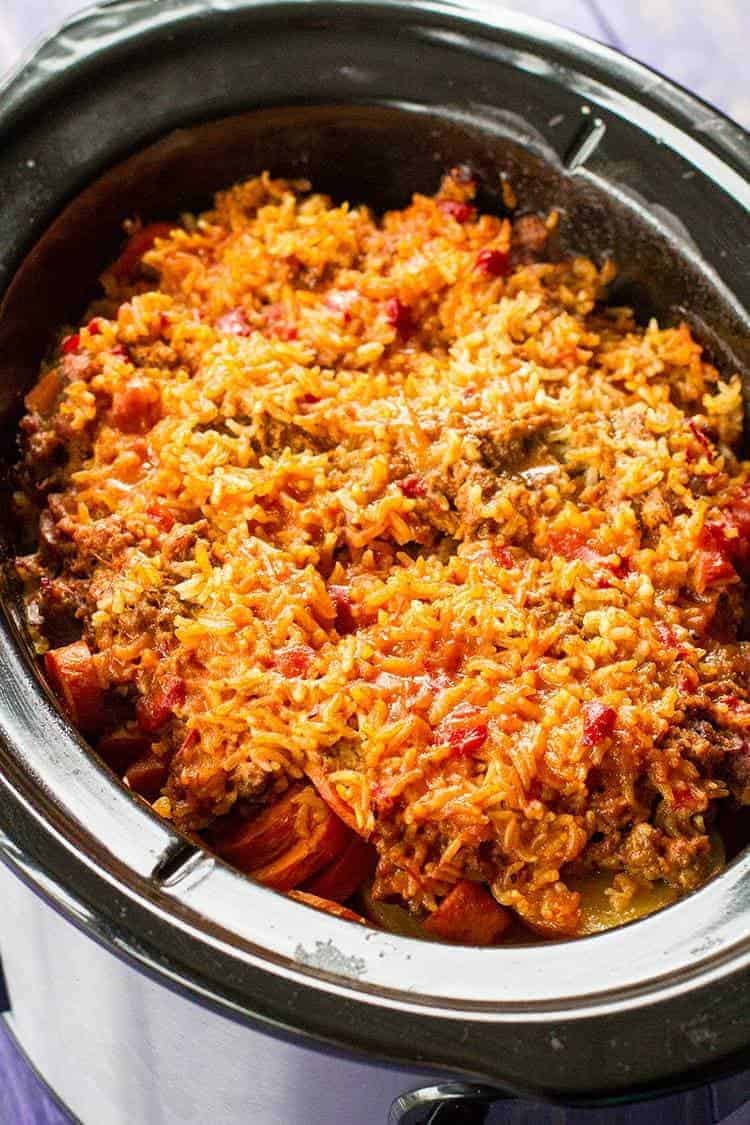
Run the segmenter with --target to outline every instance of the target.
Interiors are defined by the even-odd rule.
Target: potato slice
[[[581,918],[579,934],[586,935],[604,931],[648,915],[674,902],[679,896],[676,889],[661,881],[638,889],[625,909],[617,909],[607,893],[613,886],[613,872],[601,871],[574,878],[567,878],[567,885],[581,896],[580,904]]]
[[[569,888],[580,893],[581,925],[579,933],[583,935],[604,931],[647,916],[675,902],[681,895],[679,889],[663,881],[659,881],[639,888],[625,908],[621,910],[616,909],[610,896],[606,893],[612,886],[614,872],[600,871],[576,878],[566,878]],[[717,831],[710,834],[711,847],[699,864],[701,883],[706,881],[721,870],[725,863],[725,852],[722,839]]]

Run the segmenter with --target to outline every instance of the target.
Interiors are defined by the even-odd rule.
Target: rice
[[[26,406],[22,509],[43,530],[38,554],[18,560],[41,652],[52,637],[62,608],[75,611],[112,707],[100,730],[134,729],[133,706],[148,708],[166,683],[181,686],[150,747],[165,769],[154,807],[181,827],[200,832],[232,810],[261,808],[314,769],[378,851],[375,896],[398,898],[418,913],[432,912],[459,880],[486,882],[498,901],[542,934],[576,933],[582,925],[576,881],[587,871],[610,870],[621,888],[665,881],[681,892],[705,879],[716,801],[746,797],[748,704],[743,608],[750,510],[747,465],[735,453],[742,426],[741,384],[708,364],[687,326],[637,325],[630,310],[603,304],[615,268],[578,257],[553,262],[544,242],[556,221],[477,214],[472,180],[461,169],[446,177],[438,193],[382,217],[264,175],[218,194],[213,210],[156,233],[132,226],[130,248],[102,278],[104,293],[80,328],[62,341]]]

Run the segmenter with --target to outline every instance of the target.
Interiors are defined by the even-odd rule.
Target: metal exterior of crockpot
[[[0,865],[0,948],[11,987],[12,1009],[6,1025],[25,1055],[75,1120],[90,1125],[271,1125],[351,1125],[355,1117],[366,1125],[385,1125],[392,1103],[406,1092],[434,1084],[435,1078],[416,1069],[371,1066],[357,1058],[332,1057],[301,1042],[282,1041],[204,1008],[166,988],[91,941]],[[3,1115],[0,1102],[0,1121],[12,1125]]]
[[[0,841],[5,862],[69,919],[153,977],[210,1006],[280,1036],[305,1036],[332,1049],[361,1052],[380,1059],[477,1075],[510,1088],[561,1097],[597,1099],[697,1081],[714,1069],[748,1064],[750,856],[742,855],[712,884],[651,919],[591,939],[511,949],[480,950],[419,943],[322,916],[248,881],[183,840],[119,786],[83,749],[34,672],[15,600],[8,595],[0,637]],[[677,209],[691,230],[681,252],[695,259],[725,314],[729,352],[743,361],[748,290],[746,225],[750,144],[742,131],[652,72],[574,35],[486,4],[280,0],[272,4],[238,0],[133,0],[90,10],[46,43],[7,83],[0,102],[0,286],[4,290],[23,258],[50,222],[85,185],[117,161],[173,129],[260,106],[318,103],[385,104],[418,114],[428,108],[454,120],[493,116],[493,82],[484,75],[549,82],[567,109],[556,158],[575,165],[660,231],[674,222],[640,197],[632,168],[583,167],[587,115],[641,132],[657,178],[678,161],[685,171]],[[0,410],[10,415],[19,387],[0,386]],[[702,224],[702,199],[718,193],[724,203]],[[519,128],[507,116],[497,115],[496,128]],[[431,65],[410,71],[414,56]],[[709,253],[718,273],[699,263]],[[522,141],[539,145],[533,130]]]

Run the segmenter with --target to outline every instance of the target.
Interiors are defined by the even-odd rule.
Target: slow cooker
[[[18,597],[6,566],[0,634],[0,846],[3,860],[0,941],[15,1034],[34,1064],[74,1115],[88,1123],[277,1123],[480,1121],[508,1094],[527,1094],[571,1104],[611,1103],[686,1088],[750,1063],[750,855],[742,851],[713,882],[654,917],[581,940],[485,950],[421,943],[322,915],[249,881],[182,837],[118,784],[65,721],[39,675],[25,633]],[[203,205],[214,189],[260,170],[309,178],[318,189],[379,207],[402,206],[414,190],[433,190],[444,168],[468,162],[480,176],[484,207],[502,208],[501,175],[527,210],[560,208],[559,250],[614,257],[622,266],[612,299],[669,322],[686,318],[717,363],[750,376],[748,225],[750,137],[707,106],[644,67],[581,37],[487,3],[444,0],[117,0],[88,9],[48,40],[5,84],[0,102],[0,404],[4,459],[12,464],[21,400],[59,324],[80,317],[104,263],[114,255],[126,217],[164,218]],[[6,501],[1,537],[7,561],[14,544]]]

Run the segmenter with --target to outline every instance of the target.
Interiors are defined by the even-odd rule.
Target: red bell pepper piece
[[[491,277],[506,277],[511,271],[509,252],[490,248],[485,248],[477,254],[476,267],[479,271]]]
[[[617,714],[614,709],[597,701],[584,704],[583,710],[584,714],[583,723],[583,744],[591,749],[614,732],[617,720]]]

